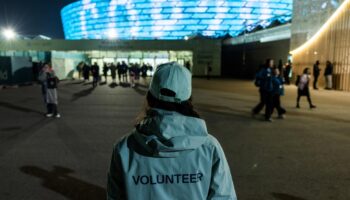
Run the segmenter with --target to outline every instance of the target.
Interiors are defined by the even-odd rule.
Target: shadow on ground
[[[106,199],[106,192],[105,188],[100,187],[84,181],[73,177],[69,175],[74,172],[73,170],[63,167],[58,166],[54,166],[54,169],[52,171],[48,171],[39,167],[35,166],[24,166],[19,169],[24,173],[42,179],[42,185],[46,188],[61,194],[68,199],[73,200],[82,200],[80,199],[89,200]]]
[[[306,200],[306,199],[299,197],[294,196],[282,193],[272,193],[272,197],[273,196],[279,200]]]
[[[10,103],[6,102],[0,102],[0,107],[3,107],[14,110],[27,113],[34,113],[42,115],[45,114],[39,111],[35,110],[20,106]]]
[[[93,88],[89,88],[78,92],[73,94],[72,97],[71,102],[77,101],[79,99],[90,95],[95,88],[91,87]]]
[[[138,84],[137,86],[133,88],[135,92],[136,92],[140,95],[142,96],[146,96],[148,90],[141,89]]]
[[[78,81],[74,82],[76,81],[72,81],[64,85],[77,85],[82,84],[85,82],[81,80]]]

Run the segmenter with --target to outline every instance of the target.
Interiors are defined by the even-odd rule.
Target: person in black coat
[[[121,79],[122,73],[122,69],[121,64],[119,61],[117,64],[117,68],[119,83],[123,82],[122,81]]]
[[[290,74],[292,70],[292,64],[290,60],[288,60],[288,61],[285,68],[284,72],[283,72],[285,84],[290,85]]]
[[[329,89],[329,90],[333,88],[332,80],[333,70],[333,64],[329,61],[327,61],[326,64],[326,66],[324,74],[326,82],[326,88],[324,89]]]
[[[97,63],[95,62],[93,66],[92,65],[91,70],[93,77],[93,87],[96,87],[99,80],[99,67]]]
[[[256,77],[255,85],[260,88],[259,89],[260,97],[260,102],[254,107],[252,111],[252,115],[253,117],[258,114],[259,114],[261,110],[265,107],[265,120],[271,122],[272,122],[271,113],[272,115],[273,107],[273,95],[272,74],[272,70],[274,67],[274,60],[272,59],[267,59],[265,65],[257,72]]]
[[[317,84],[319,75],[320,75],[320,72],[321,70],[319,66],[320,62],[317,60],[315,64],[313,66],[313,77],[314,75],[313,88],[316,90],[318,90]]]
[[[110,67],[111,75],[113,83],[116,83],[116,75],[117,67],[113,62]]]
[[[273,109],[276,109],[278,113],[278,117],[279,119],[283,119],[285,118],[286,110],[282,107],[281,102],[281,96],[285,95],[284,94],[284,86],[283,88],[284,83],[283,79],[280,75],[280,72],[278,68],[274,68],[273,71],[272,83],[273,87]]]
[[[105,83],[107,83],[107,77],[109,69],[108,65],[106,64],[108,63],[104,63],[103,68],[103,75],[105,78]]]
[[[84,82],[87,81],[89,81],[90,71],[90,67],[86,62],[83,66],[82,70],[83,72]]]

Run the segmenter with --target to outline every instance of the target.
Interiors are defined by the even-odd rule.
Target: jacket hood
[[[208,139],[208,132],[204,120],[197,118],[185,116],[179,113],[172,111],[167,111],[159,109],[152,109],[147,113],[147,117],[139,124],[137,125],[133,134],[137,142],[147,153],[157,157],[176,157],[185,151],[190,151],[198,148]]]

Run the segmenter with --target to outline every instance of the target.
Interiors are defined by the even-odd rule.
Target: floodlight
[[[10,28],[5,28],[7,29],[4,29],[2,33],[4,37],[8,40],[12,40],[12,39],[16,38],[17,34],[14,30]]]

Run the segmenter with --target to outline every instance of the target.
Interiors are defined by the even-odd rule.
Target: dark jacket
[[[320,71],[321,71],[318,64],[314,64],[313,69],[313,75],[315,76],[319,76],[320,75]]]
[[[272,78],[272,72],[271,68],[267,67],[268,68],[263,67],[265,68],[260,69],[256,75],[256,79],[255,83],[260,89],[260,90],[268,92],[272,92],[273,91]]]
[[[99,66],[97,65],[93,65],[91,68],[91,70],[93,77],[99,77]]]
[[[283,96],[284,94],[284,88],[283,86],[284,82],[282,77],[278,76],[274,76],[272,77],[273,93],[275,95],[279,95]]]
[[[328,75],[332,75],[333,73],[333,64],[330,63],[329,65],[328,63],[325,69],[324,75],[327,76]]]

